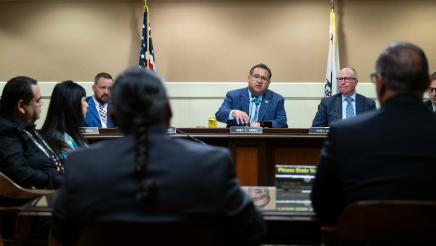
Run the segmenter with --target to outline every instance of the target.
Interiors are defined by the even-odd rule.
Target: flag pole
[[[331,10],[334,10],[334,0],[330,0],[331,4]]]
[[[145,64],[148,69],[149,67],[149,54],[150,50],[149,33],[149,13],[148,9],[147,0],[144,0],[144,12],[148,13],[147,14],[147,21],[146,19],[147,26],[145,27],[146,33],[146,41],[145,39],[147,50],[145,56],[146,54],[145,61],[146,59],[146,64]]]

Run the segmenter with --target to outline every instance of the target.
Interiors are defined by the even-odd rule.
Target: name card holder
[[[329,132],[329,127],[313,127],[311,128],[310,128],[308,133],[310,134],[327,135]]]
[[[263,134],[263,128],[240,126],[234,126],[230,127],[230,134]]]
[[[167,130],[167,134],[170,135],[175,135],[176,133],[176,128],[174,127],[169,127]]]
[[[80,133],[90,135],[97,135],[99,134],[99,130],[98,127],[80,127]]]

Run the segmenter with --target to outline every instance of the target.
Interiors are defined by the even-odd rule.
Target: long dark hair
[[[115,81],[111,91],[112,107],[114,118],[121,130],[125,133],[134,135],[136,139],[136,147],[134,173],[139,183],[139,188],[137,194],[138,200],[147,204],[151,203],[156,193],[156,186],[153,180],[147,175],[148,153],[148,130],[152,127],[165,127],[165,124],[171,115],[168,104],[167,94],[161,79],[154,73],[145,69],[130,69],[119,75]]]
[[[41,133],[47,141],[50,147],[56,152],[70,148],[62,141],[64,132],[71,136],[78,146],[82,146],[87,143],[85,139],[80,133],[79,129],[84,119],[82,108],[82,98],[87,96],[84,88],[75,82],[69,80],[56,84],[52,93],[47,115],[44,123],[41,129]]]

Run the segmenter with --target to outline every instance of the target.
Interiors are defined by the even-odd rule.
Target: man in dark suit
[[[250,69],[248,77],[248,87],[230,91],[226,95],[224,101],[218,110],[215,115],[218,121],[225,123],[229,126],[244,125],[255,127],[259,127],[261,122],[268,121],[272,121],[272,128],[288,128],[286,114],[284,107],[284,98],[280,95],[268,89],[272,75],[271,71],[267,65],[263,64],[257,64]]]
[[[110,96],[110,92],[112,85],[112,75],[103,72],[96,75],[94,81],[92,88],[94,95],[86,98],[88,105],[88,110],[85,119],[85,126],[89,127],[108,128],[114,128],[115,126],[109,113],[111,105]]]
[[[358,82],[357,71],[353,68],[343,68],[340,72],[337,80],[339,93],[335,95],[328,97],[322,99],[318,107],[318,111],[315,116],[312,123],[312,127],[328,127],[333,122],[342,119],[350,118],[362,113],[374,110],[376,110],[375,101],[357,93],[355,88]]]
[[[434,72],[431,76],[431,78],[432,80],[428,89],[428,94],[429,98],[430,99],[425,102],[426,107],[432,112],[436,113],[436,72]]]
[[[242,191],[239,185],[229,151],[224,148],[205,145],[187,140],[172,138],[165,133],[172,115],[163,82],[151,71],[140,69],[133,69],[125,72],[116,79],[112,90],[113,110],[120,128],[127,136],[116,140],[106,141],[72,154],[66,163],[64,186],[59,191],[54,207],[55,230],[58,236],[65,238],[74,238],[79,230],[88,224],[103,220],[152,221],[158,222],[186,220],[202,218],[212,224],[220,225],[218,221],[223,222],[223,230],[236,239],[247,242],[256,242],[265,234],[265,227],[262,217],[247,194]]]
[[[436,185],[436,153],[431,135],[436,137],[436,115],[428,111],[422,103],[422,96],[429,84],[428,62],[423,51],[415,45],[408,43],[394,43],[384,50],[376,62],[376,72],[370,76],[372,81],[376,83],[377,96],[381,105],[381,109],[358,116],[352,119],[336,122],[331,125],[328,137],[321,152],[321,157],[311,194],[313,206],[316,213],[323,223],[335,223],[345,206],[354,202],[366,200],[392,199],[399,200],[436,200],[436,194],[433,189]]]

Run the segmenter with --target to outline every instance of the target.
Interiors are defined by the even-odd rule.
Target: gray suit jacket
[[[75,239],[81,228],[93,222],[102,220],[143,221],[177,221],[186,219],[203,217],[212,223],[217,223],[217,218],[222,219],[226,233],[244,241],[257,241],[265,234],[265,226],[262,216],[255,207],[250,197],[241,190],[235,172],[229,151],[224,148],[204,145],[186,140],[171,138],[162,132],[155,130],[150,132],[148,150],[147,177],[155,181],[157,188],[157,194],[150,205],[145,205],[136,200],[136,194],[139,188],[139,183],[134,174],[134,163],[136,144],[135,138],[130,136],[115,140],[102,142],[85,149],[72,153],[65,163],[65,181],[55,200],[54,209],[54,227],[58,235],[65,239]]]
[[[318,111],[315,116],[313,120],[312,127],[328,127],[333,122],[342,119],[342,94],[338,92],[338,94],[328,97],[322,99],[318,107]],[[376,110],[375,101],[364,96],[360,94],[356,94],[356,115],[370,111]]]

